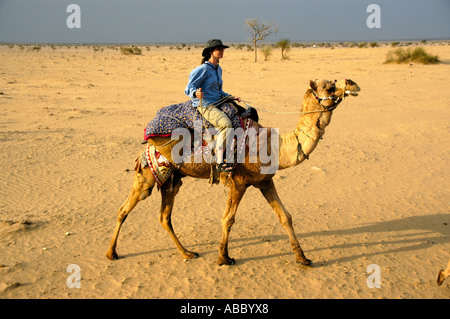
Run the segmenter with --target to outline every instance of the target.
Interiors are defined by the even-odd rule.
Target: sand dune
[[[210,186],[206,180],[186,179],[176,201],[173,219],[174,229],[186,247],[199,252],[200,258],[185,262],[158,221],[160,194],[156,191],[130,214],[120,235],[118,249],[121,260],[109,261],[105,256],[115,223],[117,209],[125,199],[132,183],[134,160],[141,150],[144,128],[160,107],[185,101],[184,90],[189,72],[200,62],[200,48],[178,50],[152,47],[140,56],[126,56],[110,48],[98,51],[85,47],[44,47],[38,52],[0,46],[0,253],[0,298],[374,298],[449,298],[449,281],[438,287],[435,280],[438,270],[447,266],[450,250],[449,185],[450,136],[449,125],[450,112],[449,73],[450,46],[424,46],[429,53],[437,54],[445,62],[438,65],[383,65],[389,47],[367,48],[300,48],[289,51],[290,60],[280,60],[281,54],[275,52],[268,61],[253,62],[253,53],[232,48],[226,50],[222,64],[225,91],[241,97],[260,109],[260,121],[264,126],[277,127],[282,134],[293,130],[298,120],[300,103],[311,78],[354,79],[362,89],[358,97],[346,99],[336,111],[323,139],[308,161],[296,167],[279,172],[274,179],[283,203],[292,215],[297,236],[313,267],[297,266],[286,234],[273,211],[256,189],[249,189],[240,206],[230,240],[230,256],[237,260],[236,266],[217,266],[218,248],[221,234],[220,219],[226,204],[226,190],[223,185]],[[81,288],[69,288],[67,266],[77,264],[81,271]],[[381,288],[369,288],[367,267],[372,264],[379,265]]]

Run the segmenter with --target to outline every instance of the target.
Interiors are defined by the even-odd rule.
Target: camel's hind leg
[[[282,224],[288,233],[291,245],[294,253],[295,253],[297,262],[307,265],[311,265],[311,260],[307,259],[304,254],[302,249],[296,237],[292,224],[292,217],[287,211],[279,198],[274,184],[272,179],[268,180],[268,181],[261,183],[258,187],[266,199],[277,214],[281,224]]]
[[[172,226],[171,219],[171,214],[173,210],[175,196],[176,196],[182,184],[181,177],[178,173],[174,173],[172,182],[171,180],[162,185],[161,189],[161,193],[162,199],[161,208],[159,220],[164,229],[166,230],[173,241],[177,247],[181,254],[185,259],[192,259],[198,257],[197,253],[186,250],[180,242],[175,233]]]
[[[117,220],[115,228],[108,252],[107,251],[106,255],[108,259],[113,260],[118,258],[116,251],[117,242],[119,234],[121,227],[127,216],[137,204],[141,200],[143,200],[150,195],[152,190],[155,185],[155,181],[151,173],[148,168],[142,169],[138,169],[134,177],[133,185],[128,197],[119,209],[117,215]]]

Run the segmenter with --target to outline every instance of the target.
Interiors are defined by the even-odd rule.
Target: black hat
[[[203,51],[201,56],[205,56],[207,53],[208,52],[218,47],[223,47],[224,49],[229,48],[229,46],[223,45],[222,41],[219,39],[211,39],[207,41],[206,46]]]

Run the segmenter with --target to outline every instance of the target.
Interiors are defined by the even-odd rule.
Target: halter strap
[[[324,110],[317,110],[313,111],[301,112],[301,115],[313,113],[322,113],[330,111],[332,111],[337,108],[337,107],[340,103],[342,101],[341,97],[337,96],[335,100],[335,98],[333,98],[334,93],[332,96],[326,97],[319,97],[314,90],[311,90],[315,98],[318,102],[320,106],[322,106]],[[332,100],[334,103],[334,105],[327,107],[322,104],[323,103],[321,102],[325,100]]]

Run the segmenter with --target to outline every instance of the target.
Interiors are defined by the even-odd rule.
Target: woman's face
[[[223,58],[224,50],[224,48],[219,48],[221,47],[214,49],[212,53],[213,56],[218,60],[222,58]]]

